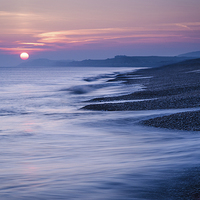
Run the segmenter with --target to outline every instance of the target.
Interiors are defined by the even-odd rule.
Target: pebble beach
[[[139,84],[143,85],[143,89],[139,91],[126,95],[110,97],[97,98],[90,100],[88,105],[87,105],[82,109],[100,111],[128,111],[147,110],[170,109],[193,108],[199,108],[200,102],[200,59],[195,59],[186,61],[156,68],[149,68],[138,70],[138,71],[115,75],[117,76],[107,81],[111,82],[120,81],[124,82],[124,86],[132,84]],[[146,120],[141,122],[142,124],[156,127],[173,129],[199,131],[200,129],[200,111],[195,111],[191,112],[178,113],[168,116],[164,116]],[[123,100],[123,103],[118,102]]]

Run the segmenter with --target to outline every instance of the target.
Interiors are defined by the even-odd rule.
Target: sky
[[[116,56],[114,55],[142,56],[157,55],[172,56],[193,51],[200,51],[200,0],[0,0],[0,64],[11,65],[20,61],[19,54],[26,51],[32,59],[39,58],[46,58],[56,60],[72,60],[95,59],[102,59]]]

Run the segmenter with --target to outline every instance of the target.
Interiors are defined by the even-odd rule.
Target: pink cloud
[[[36,30],[31,31],[30,29],[20,30],[14,33],[6,34],[1,35],[1,40],[0,50],[19,53],[19,51],[29,51],[33,52],[42,51],[51,51],[65,49],[73,49],[78,47],[83,48],[88,48],[88,45],[92,45],[94,44],[98,45],[105,44],[108,46],[121,46],[129,44],[160,44],[170,42],[184,42],[188,41],[200,43],[200,39],[199,35],[200,29],[200,22],[191,22],[189,23],[184,23],[164,24],[152,26],[140,27],[132,28],[128,27],[120,28],[113,28],[91,29],[64,30],[60,31],[51,31],[47,32]]]

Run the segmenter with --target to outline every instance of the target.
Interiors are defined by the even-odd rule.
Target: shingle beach
[[[91,104],[84,106],[83,109],[100,111],[127,111],[146,110],[169,109],[192,108],[200,108],[200,59],[195,59],[174,64],[156,68],[151,68],[143,69],[133,72],[122,74],[118,74],[115,78],[108,80],[113,82],[118,81],[123,81],[124,85],[131,84],[139,84],[143,85],[144,90],[139,91],[126,95],[117,96],[113,97],[97,98],[93,99],[89,101]],[[152,119],[147,120],[142,122],[144,125],[181,130],[185,130],[200,131],[200,111],[194,111],[192,112],[187,112],[175,114],[168,116],[159,117]],[[112,102],[115,101],[119,101],[121,100],[126,101],[122,103]],[[130,100],[135,100],[131,103]]]

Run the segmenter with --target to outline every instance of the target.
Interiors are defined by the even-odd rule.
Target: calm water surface
[[[199,175],[200,137],[199,133],[152,128],[139,125],[140,120],[155,116],[177,112],[177,110],[140,111],[124,112],[100,112],[79,110],[81,107],[87,104],[85,101],[95,97],[107,96],[130,93],[142,89],[141,85],[127,86],[120,82],[116,83],[105,82],[120,72],[131,71],[131,68],[92,68],[39,67],[35,68],[0,68],[0,200],[39,200],[70,199],[93,200],[166,199],[199,199]]]

